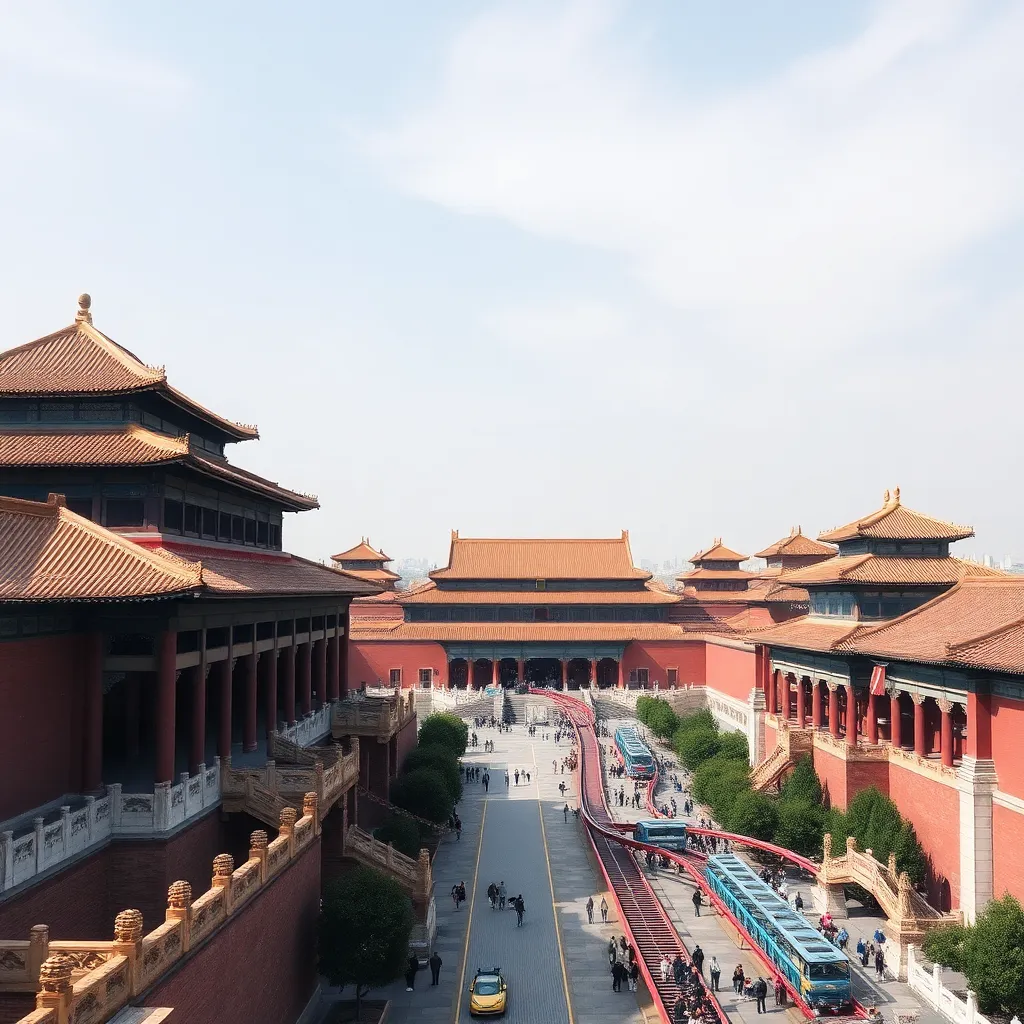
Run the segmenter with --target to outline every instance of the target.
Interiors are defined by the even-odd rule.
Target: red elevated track
[[[681,854],[634,840],[631,824],[614,821],[608,810],[593,711],[582,701],[562,693],[532,688],[530,693],[551,699],[572,723],[579,741],[580,767],[577,779],[579,804],[598,861],[618,908],[623,927],[638,953],[641,970],[664,1024],[671,1024],[672,1008],[679,991],[673,981],[662,983],[659,963],[664,953],[671,959],[680,951],[688,963],[690,954],[636,861],[634,851],[655,852],[686,871],[703,892],[709,903],[737,929],[766,967],[770,976],[779,976],[775,966],[721,899],[708,887],[700,863],[704,856],[695,852]],[[818,867],[808,859],[777,846],[741,835],[688,826],[686,831],[764,850],[786,859],[804,869],[816,873]],[[792,1000],[808,1019],[816,1016],[786,979],[782,979]],[[660,818],[652,799],[658,775],[648,785],[647,809]],[[713,993],[706,993],[723,1024],[729,1019]],[[855,1016],[866,1017],[865,1009],[855,1002]]]

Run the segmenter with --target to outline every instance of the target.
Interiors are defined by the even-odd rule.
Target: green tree
[[[716,732],[709,729],[693,729],[688,731],[677,730],[675,737],[675,751],[680,760],[689,771],[694,772],[705,762],[714,757],[719,752],[720,746],[719,736]]]
[[[682,717],[679,723],[679,729],[685,732],[700,730],[709,730],[716,733],[719,731],[718,725],[712,714],[709,710],[705,709]]]
[[[735,760],[749,761],[749,747],[746,735],[737,731],[728,731],[719,736],[719,752],[721,756]]]
[[[655,698],[645,695],[641,695],[637,697],[636,714],[639,721],[644,724],[648,724],[649,715],[654,704],[656,703]]]
[[[457,802],[462,796],[462,784],[460,767],[457,759],[448,747],[438,743],[425,745],[422,743],[409,753],[403,766],[406,773],[425,768],[434,769],[444,778],[453,802]]]
[[[1024,1014],[1024,910],[1016,899],[1007,892],[1002,898],[991,901],[978,916],[975,925],[967,929],[963,944],[963,971],[977,996],[981,1013]]]
[[[822,790],[820,782],[814,769],[812,756],[806,753],[796,763],[792,772],[782,786],[780,796],[783,803],[792,801],[820,806],[822,798]]]
[[[709,807],[717,821],[724,822],[729,820],[735,800],[743,792],[750,788],[750,774],[749,765],[746,761],[730,760],[718,757],[705,761],[693,776],[692,789],[694,800]]]
[[[778,820],[773,839],[778,845],[807,857],[821,856],[823,842],[825,812],[821,806],[805,800],[792,798],[780,800],[778,804]]]
[[[462,758],[467,748],[469,731],[467,723],[455,714],[442,712],[429,715],[420,726],[418,742],[422,746],[429,746],[439,744],[448,748],[456,758]]]
[[[894,802],[874,787],[868,787],[857,794],[849,803],[845,815],[835,811],[831,813],[827,829],[833,833],[833,848],[838,854],[844,850],[846,836],[854,836],[861,851],[871,850],[874,857],[883,863],[887,862],[890,853],[896,853],[898,871],[906,871],[913,884],[919,884],[925,879],[927,872],[927,859],[911,824],[901,816]]]
[[[946,966],[958,972],[964,972],[964,947],[970,928],[960,925],[952,925],[930,931],[925,934],[922,944],[923,953],[929,960]]]
[[[392,814],[385,821],[374,833],[376,838],[382,842],[392,844],[396,850],[412,858],[417,858],[422,844],[419,825],[413,819],[397,814]]]
[[[355,987],[356,1015],[358,1020],[361,1000],[371,988],[386,985],[400,973],[405,965],[414,918],[411,901],[398,882],[370,868],[360,867],[326,883],[319,926],[319,969],[331,984],[343,988],[350,984]]]
[[[654,700],[648,714],[646,723],[657,738],[666,739],[672,736],[676,731],[679,725],[679,718],[668,703],[662,700]]]
[[[764,794],[748,788],[736,797],[727,822],[728,827],[734,832],[762,840],[770,840],[775,834],[778,822],[778,811],[774,802]]]
[[[452,813],[454,802],[444,778],[435,768],[422,768],[403,774],[390,783],[390,802],[416,815],[438,823],[445,823]]]

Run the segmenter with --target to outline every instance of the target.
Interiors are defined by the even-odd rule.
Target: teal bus
[[[686,827],[683,822],[673,819],[653,819],[637,821],[634,828],[634,840],[668,850],[683,852],[687,849],[687,838]]]

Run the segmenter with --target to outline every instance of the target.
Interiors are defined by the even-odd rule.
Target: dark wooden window
[[[270,547],[276,550],[280,550],[282,546],[282,535],[281,526],[278,524],[270,524]]]
[[[538,607],[534,609],[534,621],[548,621],[548,608],[544,607]]]
[[[201,509],[202,517],[202,535],[208,538],[215,539],[217,534],[218,514],[216,510],[206,508]]]
[[[246,519],[245,520],[245,544],[256,544],[256,523],[254,519]]]
[[[182,502],[171,499],[164,499],[163,529],[167,531],[178,533],[182,532],[184,523],[184,508]]]
[[[257,524],[257,535],[256,542],[258,546],[265,547],[268,545],[268,528],[269,524],[265,521],[259,521]]]
[[[140,499],[107,499],[106,506],[106,518],[105,525],[109,527],[123,527],[144,525],[144,502]]]
[[[389,671],[390,686],[400,686],[402,681],[402,672],[401,668],[394,668]]]
[[[88,519],[92,518],[93,503],[92,498],[67,498],[67,508],[76,514]]]
[[[230,514],[225,512],[219,513],[218,532],[218,539],[222,541],[230,541],[232,532],[231,527],[231,522],[232,518]]]
[[[200,509],[195,505],[187,502],[184,507],[184,531],[187,533],[199,533]]]
[[[244,521],[242,517],[234,514],[231,518],[231,541],[241,543],[244,541]]]

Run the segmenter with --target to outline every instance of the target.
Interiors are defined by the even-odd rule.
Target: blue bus
[[[710,888],[721,898],[762,950],[797,991],[808,1006],[818,1010],[836,1010],[852,1005],[850,966],[847,957],[816,930],[744,862],[734,854],[718,854],[708,858],[705,874]]]
[[[647,746],[641,741],[635,728],[623,726],[616,730],[614,739],[616,748],[623,763],[628,776],[641,779],[650,779],[654,777],[655,771],[654,760]]]
[[[683,822],[672,819],[651,819],[636,822],[634,830],[634,839],[640,842],[647,843],[663,849],[681,852],[686,851],[686,827]]]

